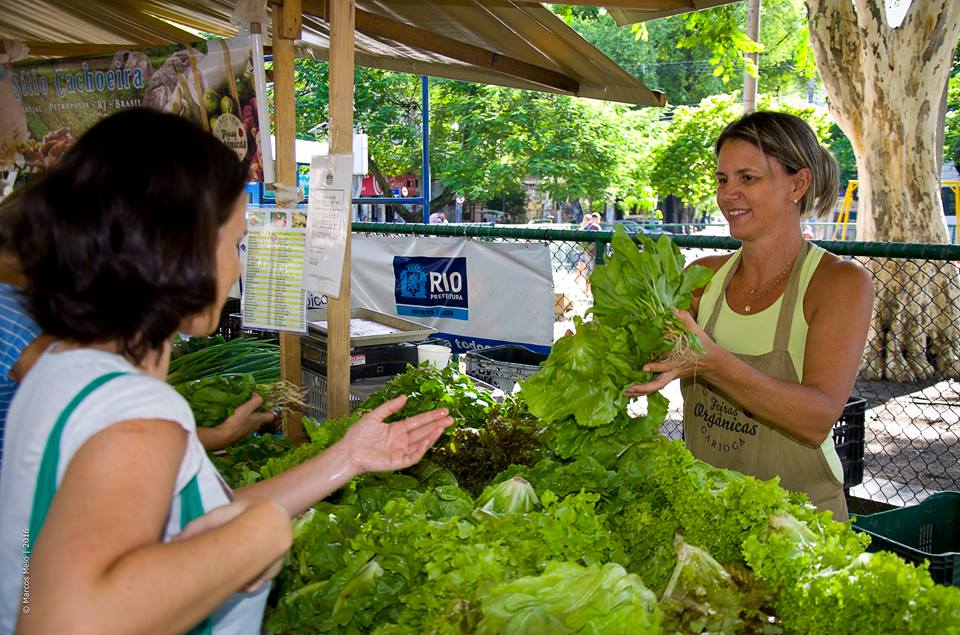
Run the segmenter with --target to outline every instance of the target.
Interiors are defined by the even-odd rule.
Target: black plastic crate
[[[853,528],[871,535],[870,551],[886,550],[895,553],[907,561],[918,564],[928,560],[931,578],[938,584],[960,586],[960,492],[942,492],[931,496],[918,504],[854,518]]]
[[[531,376],[540,370],[540,364],[547,359],[548,355],[535,352],[521,346],[508,345],[466,352],[463,356],[466,374],[479,379],[508,393],[512,392],[515,383]]]
[[[833,427],[833,436],[835,447],[841,462],[843,474],[843,483],[845,491],[863,482],[866,401],[858,397],[850,397],[838,421]]]
[[[364,347],[358,347],[351,350],[351,381],[366,378],[400,374],[405,370],[407,363],[417,365],[417,349],[415,344],[404,343]],[[304,336],[301,340],[301,363],[315,365],[315,372],[323,377],[327,376],[327,356],[328,352],[326,340]]]

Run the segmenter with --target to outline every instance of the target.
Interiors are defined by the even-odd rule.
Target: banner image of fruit
[[[256,94],[250,36],[229,39],[204,41],[187,46],[158,47],[118,52],[112,55],[27,62],[0,66],[0,169],[12,169],[24,172],[38,172],[55,162],[80,135],[100,119],[118,110],[142,106],[173,113],[192,120],[212,133],[250,162],[250,181],[263,181],[257,102],[265,97]]]

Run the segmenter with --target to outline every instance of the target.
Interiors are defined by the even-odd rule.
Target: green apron
[[[118,377],[130,374],[123,372],[111,372],[98,377],[85,386],[68,404],[60,414],[53,427],[44,449],[38,474],[31,512],[28,550],[32,551],[33,542],[43,525],[57,490],[57,473],[60,455],[60,445],[64,427],[69,418],[84,399],[102,385]],[[205,514],[196,475],[179,494],[181,507],[180,520],[181,530],[194,519]],[[209,617],[189,631],[189,635],[209,635],[212,631]]]
[[[789,490],[804,492],[820,510],[831,509],[836,520],[846,521],[847,508],[842,485],[832,471],[820,446],[806,444],[790,436],[747,411],[701,377],[683,378],[681,385],[684,401],[684,436],[686,445],[696,457],[716,467],[732,469],[765,480],[778,476],[783,487]],[[795,263],[785,289],[775,332],[773,350],[761,355],[734,355],[750,366],[775,378],[796,383],[800,381],[788,349],[789,339],[797,302],[802,300],[799,296],[799,282],[803,261],[810,249],[806,242]],[[722,302],[737,267],[731,266],[713,307],[700,307],[709,316],[703,329],[712,338]]]

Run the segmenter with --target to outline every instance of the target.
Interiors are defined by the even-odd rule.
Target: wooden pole
[[[752,76],[745,67],[744,72],[743,107],[744,115],[756,111],[756,105],[758,86],[758,77]],[[747,35],[755,42],[759,42],[760,36],[760,24],[761,0],[748,0],[747,27]],[[744,56],[753,62],[759,74],[759,53],[748,53]]]
[[[330,67],[329,74],[330,154],[352,154],[354,74],[355,0],[337,0],[330,3]],[[351,256],[351,215],[348,208],[346,212],[346,242],[339,298],[328,300],[328,416],[332,418],[346,416],[349,412],[350,366]]]
[[[294,82],[294,40],[300,36],[301,14],[300,0],[284,0],[272,7],[273,29],[272,33],[276,152],[276,182],[295,187],[297,183],[295,152],[296,120]],[[296,333],[280,332],[280,345],[281,378],[298,386],[302,384],[300,337]],[[287,411],[283,424],[284,433],[294,442],[302,441],[306,438],[301,419],[303,413]],[[297,201],[281,199],[283,190],[277,190],[277,206],[295,205]]]

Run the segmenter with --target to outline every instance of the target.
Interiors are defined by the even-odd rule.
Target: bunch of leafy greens
[[[272,384],[258,384],[252,374],[239,374],[235,375],[216,375],[177,385],[175,389],[187,400],[194,414],[197,426],[210,427],[218,425],[234,413],[237,407],[249,400],[255,392],[261,395],[264,401],[261,408],[266,409],[273,388]]]
[[[187,400],[193,412],[198,427],[210,427],[217,426],[234,413],[236,408],[248,401],[254,394],[259,394],[263,400],[258,409],[262,411],[303,406],[303,392],[292,384],[283,380],[270,383],[258,383],[252,374],[236,374],[214,375],[173,386]]]
[[[705,285],[712,275],[709,269],[697,265],[683,271],[683,260],[678,248],[665,235],[655,242],[641,234],[636,235],[643,248],[639,250],[625,230],[618,226],[612,240],[613,254],[607,264],[598,267],[590,279],[595,302],[592,322],[576,321],[576,333],[558,339],[540,372],[523,382],[523,391],[531,412],[545,422],[558,422],[572,416],[580,426],[595,427],[609,424],[625,411],[629,400],[623,393],[631,384],[648,382],[653,376],[641,370],[645,363],[665,357],[676,348],[702,352],[702,348],[694,336],[687,332],[673,311],[690,307],[693,290]]]
[[[677,533],[675,540],[677,563],[659,602],[665,616],[664,624],[668,632],[689,633],[721,633],[733,635],[754,633],[771,635],[784,632],[776,623],[769,606],[771,597],[755,577],[745,574],[733,576],[706,551],[688,543]]]
[[[494,401],[490,395],[476,387],[472,380],[452,365],[439,370],[425,362],[418,366],[408,365],[406,371],[393,379],[383,388],[379,390],[362,405],[362,411],[369,411],[390,400],[401,395],[407,395],[407,401],[402,409],[390,417],[387,421],[396,421],[437,408],[447,408],[456,425],[477,428],[482,427],[486,420],[487,411]]]
[[[865,553],[867,536],[853,533],[847,524],[805,522],[789,514],[771,516],[764,532],[756,532],[744,542],[745,559],[756,575],[770,585],[777,595],[774,606],[787,632],[802,634],[827,633],[850,634],[872,632],[893,632],[909,634],[934,633],[960,633],[960,589],[935,585],[924,567],[911,565],[890,552]]]

